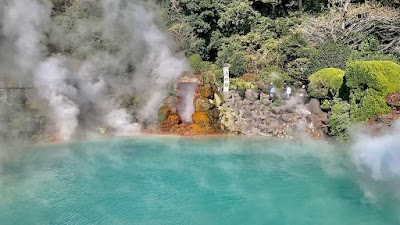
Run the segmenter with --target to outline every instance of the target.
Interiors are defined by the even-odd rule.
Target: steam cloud
[[[390,193],[390,197],[394,194],[400,200],[400,192],[398,188],[400,184],[400,121],[397,121],[389,131],[384,136],[376,136],[358,131],[357,135],[355,137],[355,142],[352,146],[350,155],[353,162],[361,175],[361,185],[368,197],[377,198],[381,195],[387,194],[382,190],[386,190]]]
[[[6,74],[16,80],[32,83],[37,90],[39,98],[45,102],[41,108],[47,112],[50,121],[51,131],[63,140],[68,140],[82,132],[92,131],[101,127],[111,128],[118,135],[128,135],[140,132],[140,125],[136,123],[130,112],[120,106],[118,96],[133,95],[141,97],[141,106],[137,116],[140,121],[154,120],[157,109],[166,93],[166,87],[178,77],[182,71],[189,70],[185,57],[175,53],[173,41],[156,23],[156,18],[153,12],[157,10],[151,3],[137,0],[130,1],[116,0],[83,0],[78,4],[81,8],[71,10],[70,14],[51,17],[51,4],[45,0],[2,0],[0,4],[1,30],[0,37],[0,74]],[[83,12],[88,13],[87,18],[78,14]]]

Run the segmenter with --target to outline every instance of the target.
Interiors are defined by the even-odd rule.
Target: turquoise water
[[[399,224],[399,206],[397,199],[388,192],[378,198],[372,198],[363,191],[363,178],[349,160],[345,151],[322,144],[309,145],[254,138],[200,138],[139,137],[131,139],[103,140],[81,143],[48,146],[24,151],[3,158],[0,170],[0,224],[172,224],[203,224],[207,225],[220,224],[245,224],[330,225],[350,224],[375,225]]]

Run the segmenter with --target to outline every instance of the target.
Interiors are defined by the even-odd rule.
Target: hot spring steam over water
[[[0,190],[0,224],[184,224],[317,224],[355,224],[372,225],[399,224],[399,201],[387,183],[383,185],[368,178],[351,161],[344,150],[321,144],[311,145],[288,143],[266,139],[246,138],[207,138],[137,137],[133,139],[105,140],[40,147],[18,154],[8,155],[1,165]],[[366,194],[365,189],[366,184],[381,192]]]

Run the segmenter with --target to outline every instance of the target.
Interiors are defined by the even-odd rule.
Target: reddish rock
[[[210,127],[211,125],[211,120],[208,115],[204,112],[197,112],[192,115],[192,119],[195,124],[205,127]]]
[[[214,96],[215,92],[215,87],[212,85],[208,83],[206,84],[202,87],[201,96],[205,98],[212,98]]]
[[[385,99],[388,105],[394,107],[400,107],[400,92],[396,92],[396,93],[389,94]]]
[[[163,105],[165,106],[160,107],[158,111],[158,121],[161,122],[166,121],[169,115],[177,113],[176,112],[176,108],[171,106]]]
[[[179,115],[175,114],[172,114],[168,116],[167,123],[171,125],[178,125],[180,123],[180,119]]]

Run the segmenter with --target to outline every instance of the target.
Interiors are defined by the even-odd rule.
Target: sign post
[[[223,88],[223,92],[229,92],[229,65],[225,63],[223,67],[224,82],[223,86],[224,84]]]

